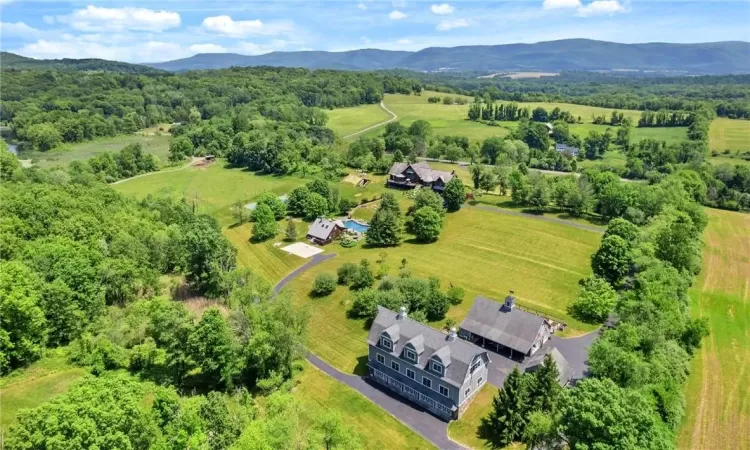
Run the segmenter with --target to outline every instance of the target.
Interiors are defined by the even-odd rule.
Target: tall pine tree
[[[505,380],[501,389],[493,400],[493,409],[488,416],[483,419],[483,427],[487,432],[487,438],[496,448],[501,448],[521,439],[526,422],[527,404],[527,394],[521,373],[516,366]]]
[[[549,353],[544,358],[542,366],[533,374],[529,383],[529,401],[531,409],[540,411],[547,414],[553,413],[556,408],[556,404],[562,389],[558,381],[559,375],[559,371],[556,362]]]

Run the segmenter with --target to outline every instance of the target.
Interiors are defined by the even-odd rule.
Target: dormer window
[[[406,350],[405,348],[405,358],[415,363],[417,362],[417,353],[412,350],[407,348]]]
[[[381,339],[381,346],[390,351],[392,351],[392,342],[388,337],[384,336],[382,336]]]
[[[441,375],[443,375],[444,368],[443,365],[436,361],[431,361],[431,370]]]

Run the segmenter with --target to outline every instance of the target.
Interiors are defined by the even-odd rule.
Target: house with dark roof
[[[401,163],[395,162],[390,170],[387,182],[389,187],[412,189],[418,186],[429,187],[436,191],[441,192],[444,190],[445,186],[455,175],[455,171],[448,172],[432,169],[426,162],[410,163]]]
[[[307,239],[319,245],[324,245],[329,243],[343,232],[345,228],[344,224],[339,220],[331,220],[321,217],[316,219],[310,227],[306,236]]]
[[[540,352],[531,357],[526,365],[525,372],[533,372],[539,369],[543,365],[544,359],[547,354],[551,356],[557,367],[559,373],[558,380],[559,384],[564,387],[570,382],[574,374],[574,370],[557,348],[553,347],[547,352]]]
[[[460,326],[459,336],[467,340],[491,348],[499,352],[510,351],[511,358],[516,357],[524,358],[532,355],[551,337],[552,327],[549,321],[544,318],[520,309],[515,306],[515,297],[512,290],[503,303],[497,302],[481,296],[476,297],[470,311]]]
[[[455,328],[448,334],[406,317],[406,309],[402,307],[399,313],[379,306],[378,313],[373,322],[368,335],[369,352],[368,359],[369,374],[371,379],[441,418],[448,420],[457,419],[487,380],[489,359],[487,351],[471,343],[458,338]]]

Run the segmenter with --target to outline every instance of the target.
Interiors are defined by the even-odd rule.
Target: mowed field
[[[569,323],[568,336],[592,330],[592,326],[576,322],[566,314],[567,306],[579,292],[578,280],[590,274],[589,261],[601,238],[599,233],[523,217],[515,217],[465,206],[461,211],[448,215],[439,240],[431,244],[419,244],[406,241],[399,247],[384,249],[387,254],[385,261],[391,275],[396,276],[403,257],[413,277],[426,278],[430,276],[439,276],[443,290],[453,285],[463,287],[467,293],[462,304],[451,307],[446,317],[461,322],[478,294],[501,300],[511,288],[515,291],[520,305]],[[353,248],[347,250],[333,243],[327,247],[328,251],[336,252],[337,256],[303,273],[289,285],[296,302],[310,310],[309,347],[317,355],[346,373],[363,373],[367,350],[366,338],[368,327],[366,321],[347,318],[347,312],[353,299],[353,293],[346,287],[338,287],[334,293],[324,298],[310,298],[309,292],[315,276],[324,272],[335,274],[337,268],[345,262],[358,262],[367,257],[378,273],[381,249]],[[431,324],[439,329],[444,321]]]
[[[328,114],[329,120],[326,126],[334,130],[342,136],[346,136],[381,122],[388,120],[391,116],[381,108],[379,104],[368,104],[354,107],[334,109],[326,112]]]
[[[678,447],[682,449],[727,449],[750,450],[750,359],[750,215],[735,212],[707,209],[710,221],[704,235],[704,260],[702,272],[691,289],[692,314],[708,318],[711,333],[693,359],[690,377],[685,388],[687,414],[679,435]]]
[[[126,135],[63,146],[59,149],[44,152],[30,151],[18,153],[19,159],[31,159],[34,165],[44,168],[60,165],[67,166],[71,161],[87,159],[99,153],[118,151],[132,143],[141,143],[144,152],[153,154],[159,158],[161,165],[165,165],[167,161],[171,134],[155,135],[149,133],[148,135],[140,134]]]
[[[750,151],[750,120],[742,120],[723,118],[717,118],[712,121],[709,133],[709,146],[711,150],[715,150],[721,152],[725,150],[736,151]]]

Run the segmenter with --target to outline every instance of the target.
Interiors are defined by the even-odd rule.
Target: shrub
[[[371,287],[375,283],[375,278],[373,273],[370,267],[370,262],[366,259],[362,259],[356,275],[351,286],[352,289],[359,290]]]
[[[463,302],[465,293],[464,289],[460,287],[451,287],[447,292],[447,296],[449,300],[452,305],[457,305]]]
[[[322,273],[317,275],[315,279],[312,287],[311,294],[316,297],[323,297],[328,295],[335,291],[336,287],[336,280],[332,274],[326,273]]]
[[[355,263],[347,262],[338,268],[337,273],[337,280],[338,284],[343,285],[351,285],[354,281],[357,275],[358,271],[358,267]]]
[[[602,278],[596,277],[590,277],[580,281],[582,289],[579,295],[569,307],[569,311],[571,315],[584,322],[591,323],[600,323],[607,319],[608,315],[614,307],[617,300],[617,294],[610,284]]]
[[[442,227],[442,219],[439,213],[429,206],[424,206],[415,212],[412,225],[413,231],[419,241],[426,242],[436,241],[440,234]]]

